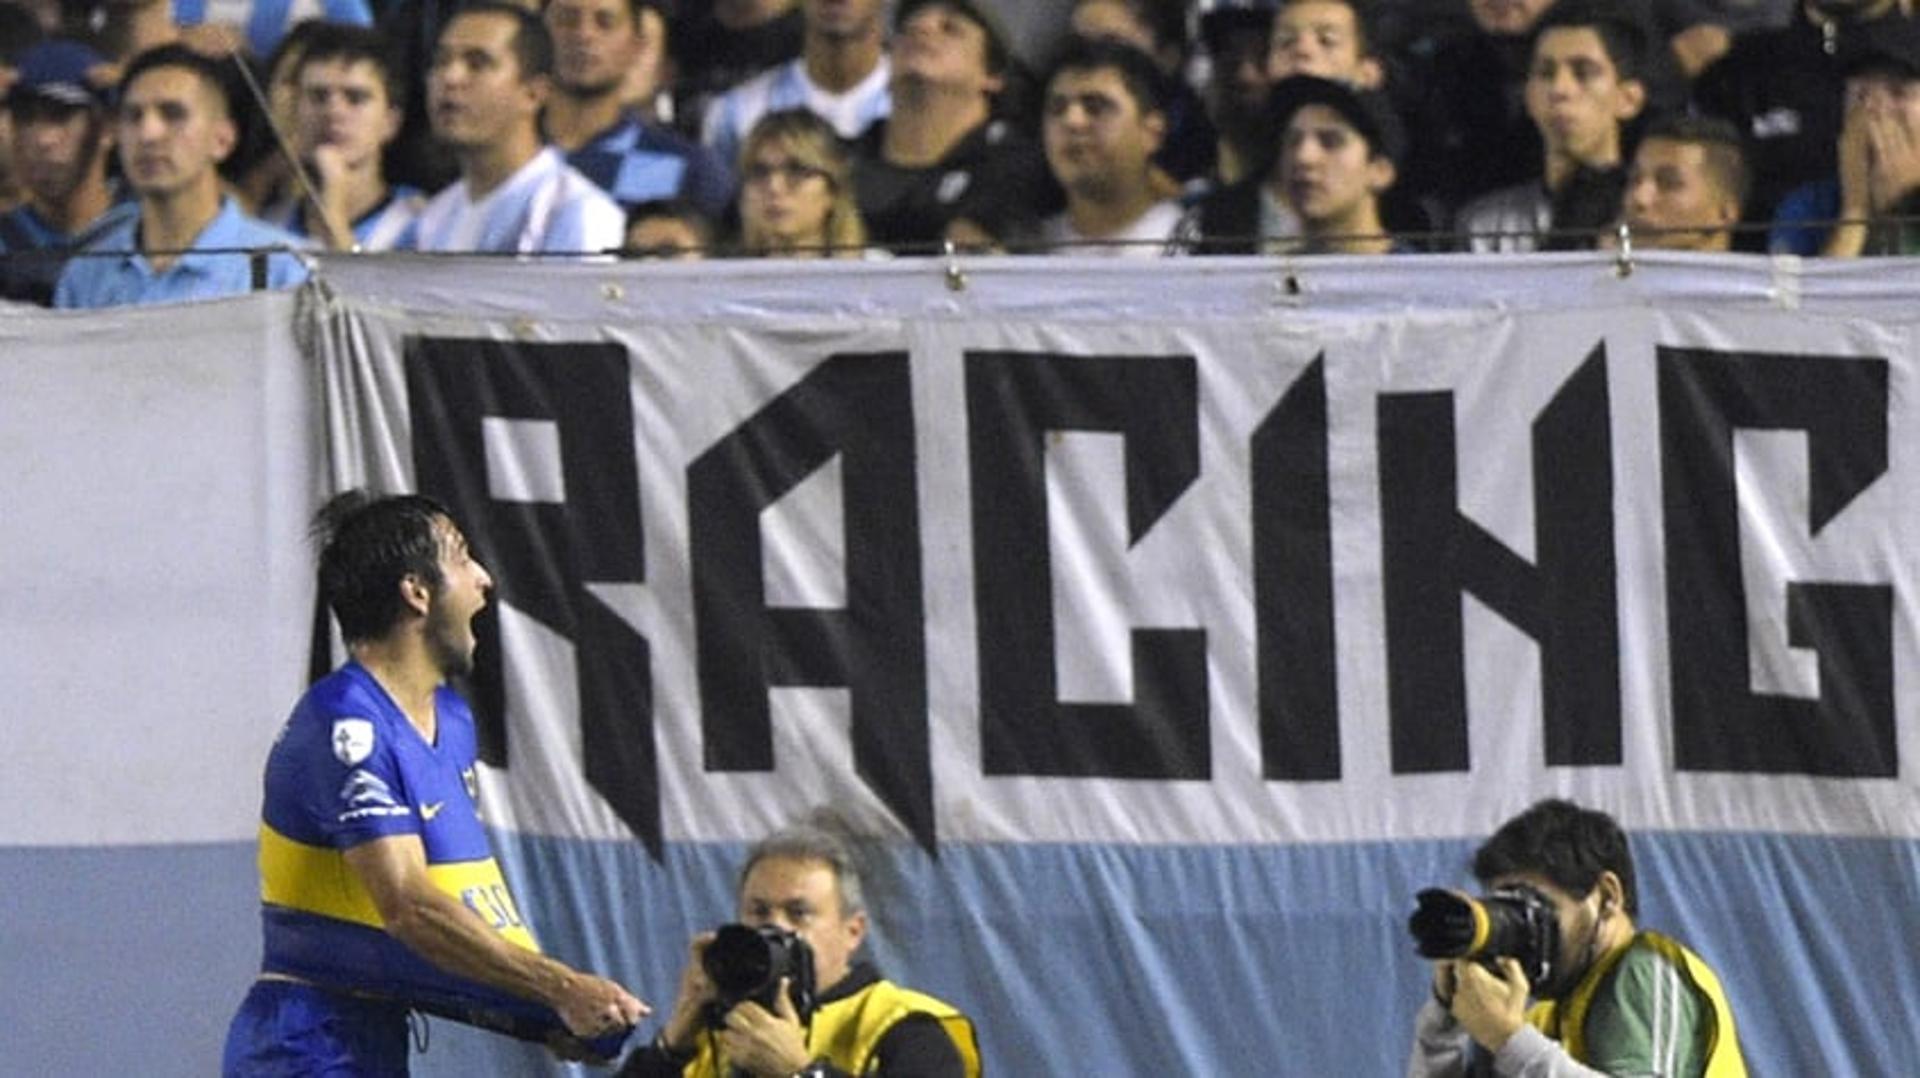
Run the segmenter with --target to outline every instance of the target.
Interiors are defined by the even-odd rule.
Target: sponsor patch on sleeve
[[[353,767],[366,760],[373,750],[375,739],[373,724],[370,720],[359,718],[342,718],[334,721],[331,740],[334,755],[346,766]]]
[[[378,776],[364,769],[357,769],[351,773],[339,791],[340,808],[339,821],[344,822],[372,817],[406,816],[411,813],[410,806],[396,802],[389,785]]]

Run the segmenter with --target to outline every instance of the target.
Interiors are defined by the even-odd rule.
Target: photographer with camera
[[[620,1072],[621,1078],[827,1078],[852,1074],[907,1078],[978,1078],[981,1060],[971,1020],[947,1003],[883,979],[871,963],[854,959],[868,929],[860,879],[848,845],[833,832],[803,824],[778,831],[752,847],[738,881],[738,922],[695,937],[673,1009],[655,1042],[631,1055]]]
[[[1504,1078],[1562,1078],[1597,1075],[1745,1077],[1730,1006],[1715,974],[1698,955],[1667,936],[1638,928],[1635,875],[1626,836],[1610,816],[1563,800],[1543,800],[1503,825],[1475,854],[1472,873],[1491,892],[1482,898],[1438,889],[1423,891],[1410,924],[1421,954],[1435,960],[1431,997],[1418,1012],[1408,1077],[1494,1075]]]

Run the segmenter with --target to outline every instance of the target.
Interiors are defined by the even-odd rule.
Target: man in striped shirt
[[[1562,800],[1546,800],[1507,822],[1476,852],[1472,871],[1483,887],[1533,889],[1551,902],[1558,919],[1558,943],[1543,980],[1532,985],[1516,957],[1498,957],[1496,968],[1477,958],[1443,960],[1435,964],[1432,996],[1418,1013],[1408,1078],[1494,1075],[1503,1078],[1577,1078],[1591,1075],[1744,1078],[1746,1073],[1729,1004],[1716,975],[1697,954],[1661,934],[1637,928],[1636,878],[1626,836],[1610,816]]]
[[[803,0],[805,35],[802,56],[760,74],[712,100],[704,119],[702,139],[730,164],[734,164],[748,132],[763,115],[789,108],[805,108],[826,120],[843,139],[855,139],[876,121],[889,115],[891,69],[884,52],[884,0]]]
[[[499,0],[477,0],[452,18],[440,35],[426,86],[433,129],[459,162],[461,178],[433,197],[397,245],[400,250],[509,253],[591,254],[617,249],[624,241],[624,214],[599,186],[568,164],[560,151],[542,140],[538,117],[552,90],[554,51],[551,37],[541,17]]]

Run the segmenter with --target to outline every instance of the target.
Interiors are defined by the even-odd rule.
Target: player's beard
[[[427,647],[439,670],[446,678],[464,677],[472,672],[475,641],[469,618],[463,626],[458,615],[452,614],[444,604],[436,602],[430,609],[425,635]]]

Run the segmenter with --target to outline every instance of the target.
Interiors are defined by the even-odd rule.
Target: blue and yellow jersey
[[[539,946],[521,918],[492,853],[476,807],[474,720],[464,700],[443,685],[436,693],[437,740],[428,744],[366,668],[352,661],[312,686],[296,707],[271,750],[266,768],[259,854],[264,932],[263,970],[346,991],[389,998],[423,1009],[460,1018],[478,1011],[513,1012],[538,1025],[558,1025],[552,1010],[440,971],[383,930],[380,915],[357,875],[345,863],[343,851],[364,842],[396,835],[420,836],[431,877],[438,888],[462,901],[509,941],[537,952]]]

